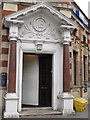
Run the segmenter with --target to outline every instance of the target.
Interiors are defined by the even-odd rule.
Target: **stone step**
[[[36,116],[49,115],[61,115],[61,112],[50,109],[45,108],[41,109],[40,108],[38,109],[32,108],[34,109],[29,108],[31,109],[27,109],[23,110],[20,114],[20,117],[31,116]]]
[[[28,108],[22,108],[22,111],[29,110],[52,110],[54,108],[50,107],[30,107]]]

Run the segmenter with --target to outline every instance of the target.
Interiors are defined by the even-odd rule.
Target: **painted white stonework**
[[[4,118],[18,118],[19,117],[19,113],[17,111],[17,106],[18,98],[16,94],[17,93],[7,93],[5,97],[5,109]]]
[[[17,46],[17,63],[19,62],[19,65],[17,64],[17,69],[18,75],[17,84],[19,84],[19,87],[17,87],[17,93],[19,96],[18,111],[21,111],[22,99],[22,73],[23,57],[23,53],[28,53],[45,54],[53,54],[52,67],[53,65],[52,83],[52,106],[54,110],[57,110],[57,95],[59,91],[62,92],[63,90],[63,45],[59,43],[62,43],[61,33],[58,30],[61,23],[58,18],[57,18],[51,14],[51,13],[46,10],[41,10],[41,9],[36,11],[32,14],[28,14],[27,16],[23,16],[23,18],[22,18],[24,22],[23,26],[20,28],[19,29],[19,35],[18,40],[19,38],[21,42],[18,41]],[[41,51],[37,50],[37,46],[38,44],[42,44],[42,49]]]
[[[9,40],[15,40],[16,39],[17,41],[18,35],[18,26],[14,25],[11,25],[9,29]]]
[[[36,51],[36,47],[34,43],[17,43],[17,50],[18,50],[17,54],[18,52],[17,57],[17,70],[18,74],[17,79],[18,77],[17,82],[17,93],[19,97],[18,110],[19,111],[21,111],[21,106],[22,102],[21,104],[22,98],[22,78],[23,80],[22,76],[22,72],[23,58],[23,53],[29,53],[44,54],[53,54],[53,58],[52,63],[53,69],[52,73],[53,71],[52,78],[52,106],[55,111],[57,108],[57,95],[59,91],[62,92],[63,90],[63,48],[62,44],[61,46],[59,42],[58,44],[56,43],[57,44],[51,43],[44,43],[43,46],[43,51],[41,53]]]
[[[58,99],[58,111],[61,111],[63,115],[75,113],[75,111],[73,109],[73,99],[74,97],[68,93],[62,92],[64,93],[59,93],[57,97]]]
[[[51,14],[48,14],[47,11],[40,10],[34,13],[34,15],[32,14],[33,15],[28,15],[28,16],[23,18],[23,19],[25,22],[21,29],[19,29],[19,39],[25,40],[24,39],[31,41],[29,40],[33,41],[31,40],[36,41],[34,40],[43,41],[41,40],[45,41],[49,41],[51,40],[53,42],[60,42],[60,33],[58,31],[59,27],[57,26],[60,26],[60,22],[57,21],[59,20],[54,18],[52,20],[52,17],[55,17]],[[56,20],[57,22],[55,22]]]
[[[18,105],[14,106],[17,107],[19,113],[22,109],[22,103],[23,79],[23,57],[24,53],[44,54],[52,54],[52,106],[53,110],[57,110],[58,108],[58,101],[57,96],[59,92],[63,92],[63,44],[68,44],[70,40],[70,30],[74,30],[72,29],[76,28],[76,24],[72,21],[66,17],[61,13],[47,4],[45,3],[41,3],[28,8],[21,11],[19,11],[13,14],[6,17],[5,16],[5,21],[4,23],[6,27],[10,27],[10,33],[13,33],[14,30],[9,26],[14,26],[12,25],[18,26],[17,53],[17,57],[16,64],[17,62],[16,71],[16,92],[19,99],[18,101]],[[27,93],[30,98],[28,90],[28,93]],[[67,108],[67,105],[64,106]],[[15,27],[12,28],[16,29]]]
[[[39,91],[39,65],[38,56],[36,55],[24,54],[24,59],[23,57],[24,62],[23,71],[23,84],[22,82],[23,86],[23,88],[22,92],[23,90],[22,97],[22,104],[31,105],[39,105],[39,100],[38,102],[39,98],[38,99]]]

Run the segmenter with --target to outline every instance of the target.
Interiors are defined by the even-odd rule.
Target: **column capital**
[[[65,32],[64,30],[62,34],[63,44],[69,44],[70,40],[71,42],[71,38],[70,31],[69,30],[65,30]]]
[[[17,40],[18,36],[18,26],[16,25],[11,25],[9,28],[9,38],[10,42],[12,40],[16,41],[14,40]]]

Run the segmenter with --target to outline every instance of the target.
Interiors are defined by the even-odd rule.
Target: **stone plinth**
[[[5,109],[4,118],[18,118],[19,117],[19,113],[17,111],[17,106],[18,98],[16,94],[17,93],[7,93],[5,97]]]
[[[59,93],[57,97],[58,101],[58,111],[61,111],[63,115],[70,114],[74,113],[75,111],[73,109],[73,99],[74,97],[68,93],[64,92],[65,93]]]

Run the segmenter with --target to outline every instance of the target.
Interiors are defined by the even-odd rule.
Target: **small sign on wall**
[[[82,69],[80,69],[80,77],[82,74]]]
[[[7,73],[1,73],[1,85],[2,87],[6,86],[7,77]]]

